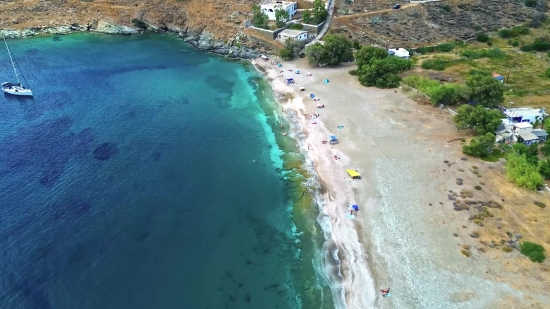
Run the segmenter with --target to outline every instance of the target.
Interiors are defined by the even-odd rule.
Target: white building
[[[288,12],[290,19],[292,19],[296,13],[297,9],[297,2],[281,1],[273,1],[263,4],[260,5],[261,9],[261,11],[267,15],[270,21],[271,20],[276,20],[275,13],[278,10],[285,10]]]
[[[408,59],[410,58],[410,54],[409,53],[406,49],[402,48],[396,48],[394,49],[389,49],[388,52],[389,55],[394,55],[394,56],[406,59]]]
[[[509,119],[507,120],[511,123],[526,122],[534,124],[537,121],[541,122],[545,116],[548,116],[548,114],[544,108],[536,109],[525,107],[527,108],[515,108],[507,109],[502,113]]]
[[[282,41],[284,42],[288,39],[290,39],[296,41],[302,41],[307,40],[308,36],[308,31],[298,30],[286,29],[279,33],[277,38]]]

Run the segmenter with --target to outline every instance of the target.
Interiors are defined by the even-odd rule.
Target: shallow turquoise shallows
[[[179,38],[159,35],[124,37],[79,34],[75,35],[9,41],[12,52],[35,95],[34,99],[0,96],[0,308],[78,309],[93,308],[198,308],[307,308],[297,291],[298,247],[283,176],[281,154],[255,91],[255,72],[241,62],[232,62],[188,48]],[[7,53],[0,51],[0,81],[14,81],[13,73]]]

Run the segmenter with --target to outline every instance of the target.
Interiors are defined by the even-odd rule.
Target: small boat
[[[33,96],[31,89],[27,88],[20,82],[15,63],[13,59],[5,38],[4,36],[4,41],[12,64],[17,82],[18,83],[6,82],[5,82],[1,84],[2,90],[3,91],[8,94],[22,96]],[[21,74],[24,80],[26,81],[23,75]]]

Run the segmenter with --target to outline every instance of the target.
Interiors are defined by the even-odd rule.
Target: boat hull
[[[7,83],[3,83],[2,86],[2,91],[6,93],[11,95],[22,96],[33,96],[33,94],[31,90],[27,88],[23,87],[19,84]]]
[[[32,91],[28,90],[29,91],[17,91],[5,89],[1,89],[6,93],[11,95],[22,96],[33,96],[33,95]]]

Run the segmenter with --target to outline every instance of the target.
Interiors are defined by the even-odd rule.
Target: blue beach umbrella
[[[352,209],[358,211],[359,209],[358,205],[352,205]]]

